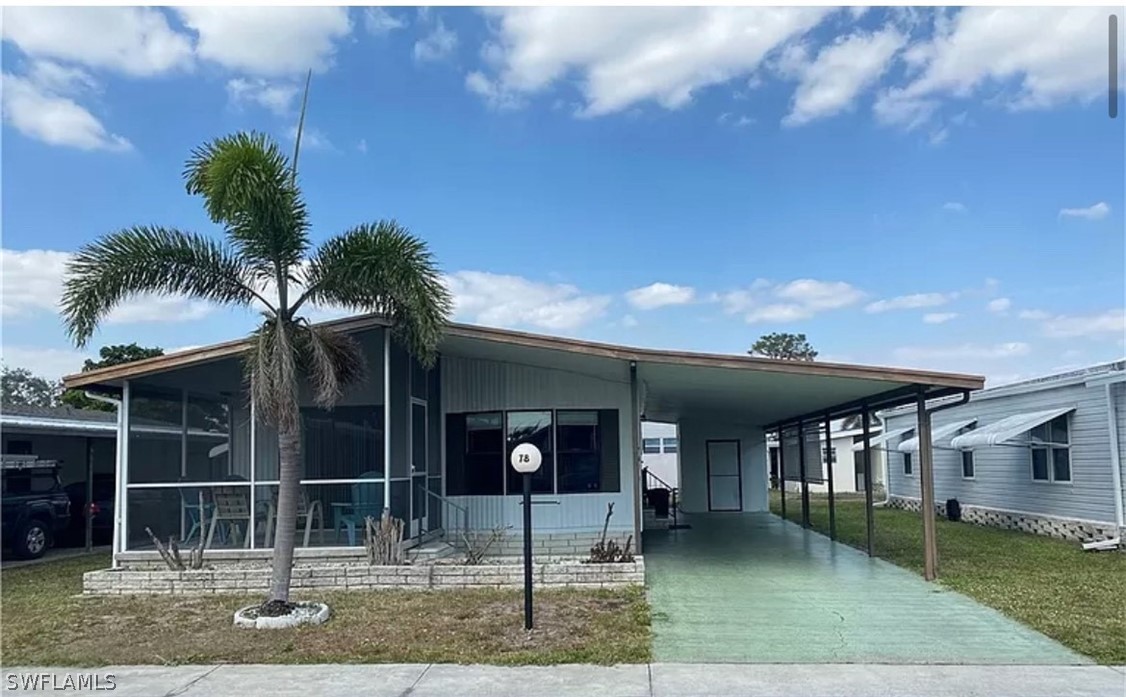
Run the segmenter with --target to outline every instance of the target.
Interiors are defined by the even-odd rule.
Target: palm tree
[[[425,365],[431,365],[452,302],[426,244],[392,220],[362,224],[313,248],[309,235],[309,221],[295,170],[298,149],[290,162],[271,138],[254,132],[221,137],[192,152],[184,172],[188,194],[201,196],[210,220],[223,227],[224,239],[158,226],[135,226],[111,233],[81,248],[68,264],[61,308],[66,330],[77,346],[84,346],[107,313],[124,300],[139,293],[177,294],[225,305],[262,308],[262,322],[249,336],[249,347],[243,357],[246,378],[258,415],[277,428],[280,476],[272,577],[268,601],[288,602],[299,496],[300,424],[297,394],[299,382],[309,383],[317,406],[333,407],[345,387],[363,378],[366,363],[358,344],[348,335],[308,322],[299,312],[308,305],[336,306],[355,311],[383,313],[390,321],[394,338]]]

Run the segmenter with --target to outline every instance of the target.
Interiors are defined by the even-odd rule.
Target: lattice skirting
[[[962,503],[961,508],[962,521],[975,524],[1016,530],[1063,539],[1085,542],[1116,537],[1122,533],[1113,523],[1106,523],[1041,515],[981,507]],[[893,496],[888,499],[888,507],[918,512],[921,506],[920,499],[911,497]],[[945,500],[935,504],[936,512],[941,516],[946,517],[946,509]]]

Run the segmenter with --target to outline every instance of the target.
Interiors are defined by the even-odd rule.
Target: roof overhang
[[[957,449],[970,449],[986,446],[1002,445],[1027,432],[1062,415],[1075,411],[1074,406],[1015,414],[952,439],[951,447]]]
[[[941,442],[957,433],[959,431],[976,423],[976,418],[961,420],[933,429],[931,439],[932,447],[938,446]],[[900,452],[905,453],[916,453],[919,449],[919,436],[915,436],[900,443],[896,449]]]
[[[872,448],[877,448],[881,447],[888,442],[915,430],[915,426],[889,430],[877,436],[869,438],[868,445]],[[865,444],[862,442],[852,444],[851,450],[856,452],[863,451]]]

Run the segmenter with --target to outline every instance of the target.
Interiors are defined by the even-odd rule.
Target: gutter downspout
[[[117,414],[117,441],[115,449],[115,498],[112,541],[111,568],[115,569],[119,567],[118,555],[120,551],[121,527],[121,513],[124,503],[121,499],[121,486],[123,451],[122,447],[123,435],[123,417],[122,400],[108,397],[85,391],[85,396],[90,399],[113,405]]]
[[[1120,533],[1117,537],[1121,537],[1121,531],[1126,525],[1124,518],[1123,485],[1122,478],[1119,435],[1118,433],[1117,414],[1112,391],[1113,383],[1105,384],[1110,442],[1110,448],[1116,519],[1116,523]]]

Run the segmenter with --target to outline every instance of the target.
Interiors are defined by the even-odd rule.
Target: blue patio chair
[[[356,527],[362,527],[365,517],[370,516],[377,518],[381,515],[384,505],[380,483],[374,482],[364,482],[351,485],[351,503],[333,503],[334,513],[334,533],[338,536],[341,529],[346,531],[349,546],[356,546]],[[378,473],[369,471],[361,474],[359,478],[377,478]]]
[[[186,523],[191,525],[188,531],[181,541],[181,544],[187,544],[197,532],[202,535],[202,529],[212,508],[212,504],[207,501],[206,492],[201,502],[200,494],[204,491],[198,487],[180,488],[181,504]],[[225,534],[222,538],[225,542]]]

